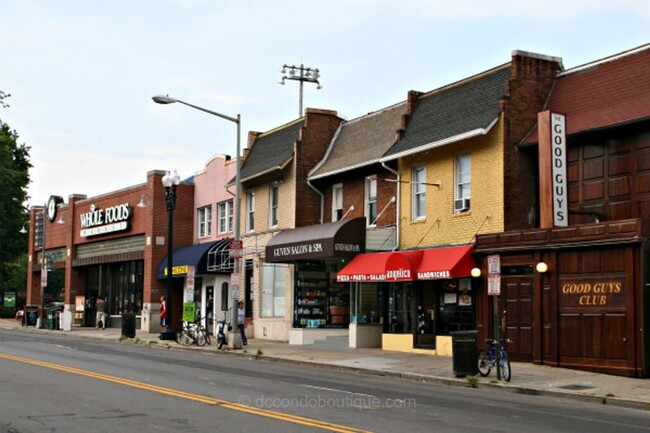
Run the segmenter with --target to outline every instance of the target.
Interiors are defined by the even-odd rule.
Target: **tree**
[[[5,101],[5,99],[10,97],[11,95],[5,92],[0,90],[0,107],[7,108],[9,107],[9,103],[8,105]]]
[[[27,287],[9,287],[15,284],[22,284],[21,280],[15,278],[16,267],[23,267],[26,275],[25,261],[23,257],[27,250],[27,235],[20,232],[29,218],[28,211],[24,204],[28,198],[27,188],[30,181],[29,171],[32,166],[29,157],[30,148],[24,144],[18,144],[18,134],[10,129],[11,128],[0,119],[0,238],[2,245],[0,249],[0,293],[7,291],[24,291]]]

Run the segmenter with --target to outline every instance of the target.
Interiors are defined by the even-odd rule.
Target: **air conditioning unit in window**
[[[457,212],[464,212],[469,210],[470,208],[470,198],[462,198],[460,199],[456,199],[454,202],[454,211]]]

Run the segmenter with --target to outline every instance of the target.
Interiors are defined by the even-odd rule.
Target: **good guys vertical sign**
[[[566,158],[566,116],[562,114],[551,113],[550,125],[551,127],[551,150],[552,172],[553,219],[554,226],[568,226],[567,181]]]

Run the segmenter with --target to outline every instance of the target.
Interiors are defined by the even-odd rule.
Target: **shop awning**
[[[362,217],[332,223],[320,224],[281,231],[268,242],[265,251],[266,255],[265,262],[270,263],[290,262],[300,260],[320,259],[349,256],[365,251],[366,218]]]
[[[337,282],[373,282],[396,281],[410,281],[416,279],[416,271],[425,250],[413,250],[408,251],[384,252],[380,253],[360,254],[354,257],[337,275]]]
[[[445,279],[464,277],[469,276],[472,269],[475,265],[472,254],[473,246],[458,246],[456,247],[446,247],[423,250],[423,254],[422,259],[417,269],[417,280]]]
[[[215,248],[229,244],[230,238],[216,241],[198,244],[189,246],[185,246],[174,249],[172,257],[172,273],[173,277],[185,277],[190,266],[195,266],[195,274],[204,274],[208,272],[207,266],[208,258],[208,252]],[[157,270],[157,276],[159,280],[167,277],[167,256],[160,263]]]

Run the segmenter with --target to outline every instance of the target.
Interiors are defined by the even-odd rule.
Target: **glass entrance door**
[[[414,299],[415,303],[414,307],[415,321],[415,348],[435,349],[435,324],[436,300],[435,291],[431,283],[427,282],[421,284],[415,291],[415,295]]]

